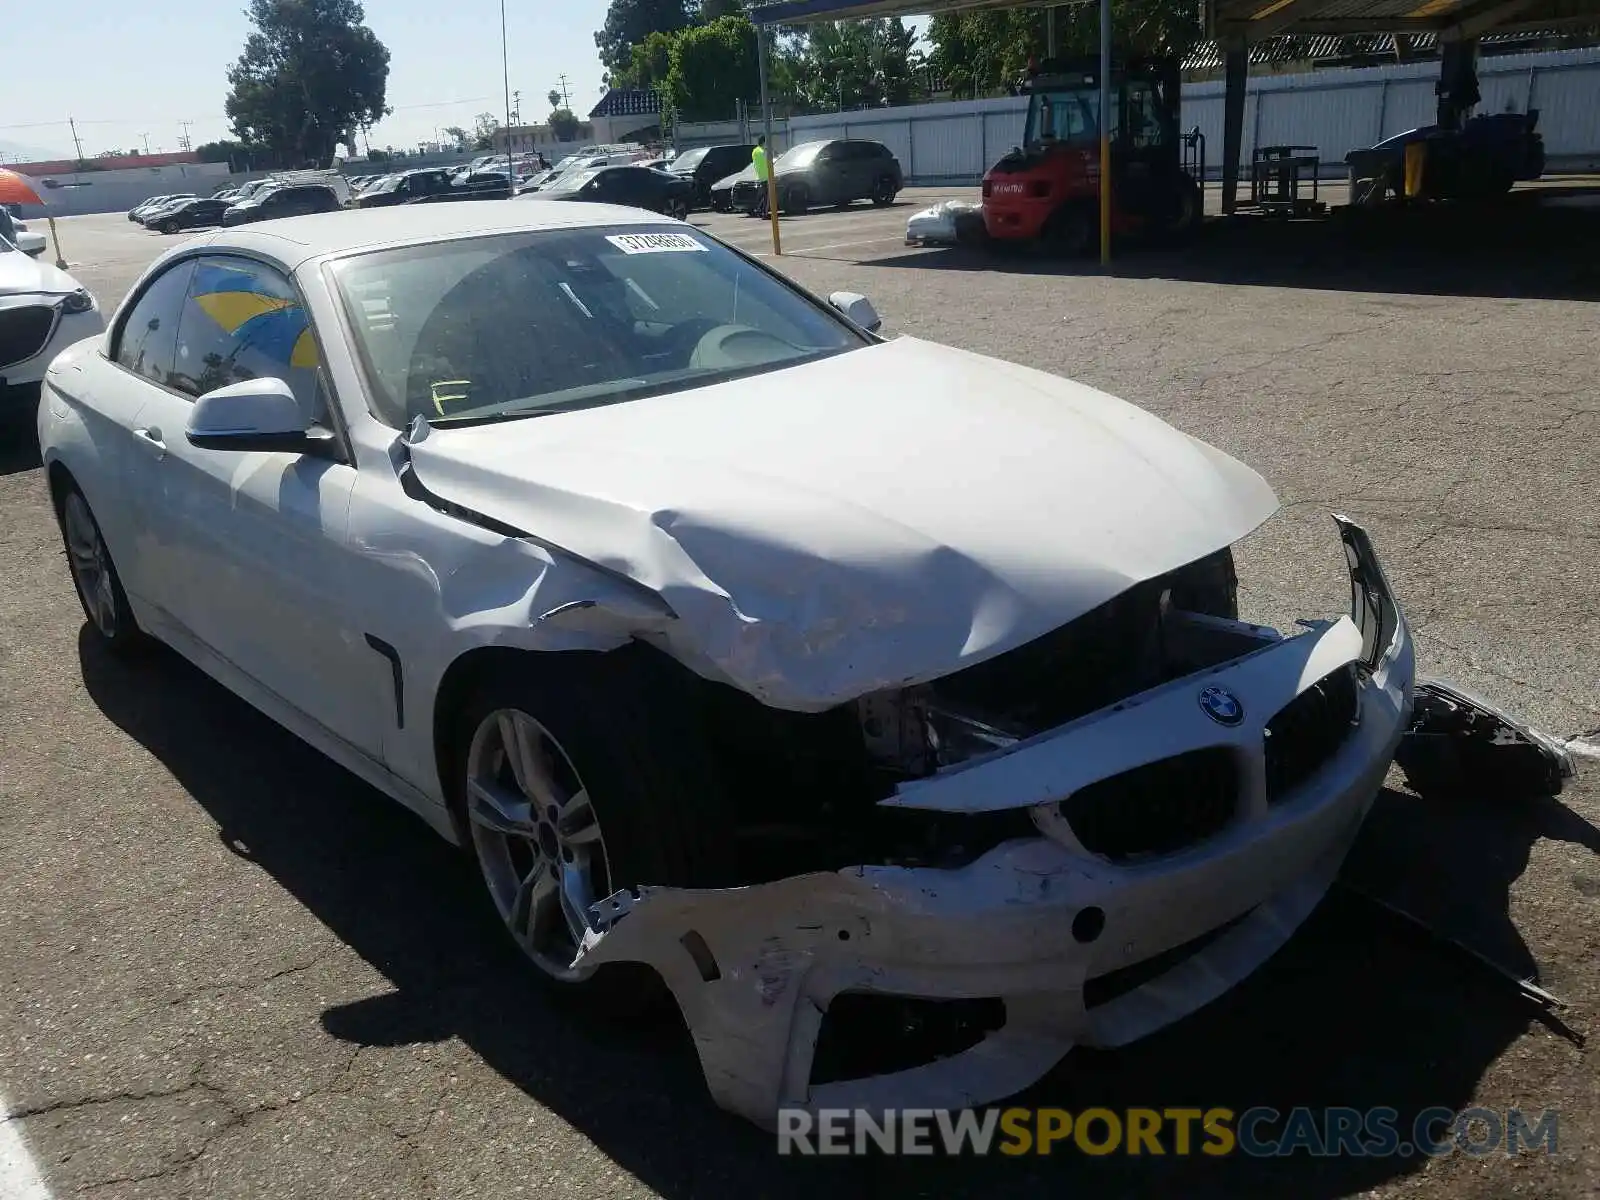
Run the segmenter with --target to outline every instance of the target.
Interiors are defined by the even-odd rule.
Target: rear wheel
[[[788,190],[782,208],[785,213],[795,216],[802,216],[808,214],[810,203],[809,191],[804,184],[796,184]]]
[[[885,174],[876,181],[871,199],[874,206],[883,207],[890,205],[894,202],[898,190],[894,178]]]
[[[147,640],[135,619],[99,526],[82,493],[75,484],[68,484],[60,498],[58,518],[74,587],[84,612],[103,644],[118,654],[132,652]]]
[[[715,884],[728,861],[720,835],[727,824],[716,773],[705,752],[672,664],[642,647],[601,654],[579,652],[528,656],[526,666],[489,676],[457,714],[452,742],[453,794],[492,903],[514,940],[545,980],[560,985],[595,985],[609,994],[639,984],[638,970],[573,966],[579,948],[597,922],[591,907],[625,886]]]
[[[668,201],[667,208],[667,215],[678,220],[686,220],[689,214],[690,208],[688,201],[682,198],[675,198]]]
[[[1164,232],[1169,239],[1180,241],[1186,240],[1197,234],[1203,219],[1202,197],[1198,185],[1188,175],[1182,175],[1177,182],[1167,227]]]
[[[170,235],[179,232],[179,226],[176,221],[169,220],[161,223],[159,227],[161,233]]]
[[[1087,256],[1096,246],[1097,236],[1094,219],[1088,207],[1082,204],[1067,204],[1057,209],[1046,222],[1041,237],[1042,247],[1050,254],[1074,258]]]

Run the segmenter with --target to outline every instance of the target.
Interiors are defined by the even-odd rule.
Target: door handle
[[[134,433],[139,439],[145,443],[147,447],[156,452],[158,458],[164,457],[168,451],[158,428],[135,428]]]

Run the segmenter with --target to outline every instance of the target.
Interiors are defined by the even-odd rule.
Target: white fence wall
[[[61,174],[45,177],[50,183],[37,180],[41,185],[40,193],[47,203],[51,214],[57,216],[124,211],[155,195],[184,192],[208,195],[223,185],[229,177],[227,164],[182,164],[152,168],[133,168],[114,171]],[[23,219],[41,218],[46,210],[38,205],[24,205]]]
[[[1297,144],[1316,147],[1329,173],[1344,174],[1343,159],[1348,152],[1434,120],[1436,60],[1374,68],[1331,70],[1255,77],[1249,80],[1244,118],[1242,161],[1247,165],[1255,145]],[[881,141],[896,154],[909,181],[929,185],[968,184],[976,182],[994,161],[1021,138],[1028,101],[1024,96],[795,117],[788,122],[788,142],[853,137]],[[1480,61],[1481,112],[1541,110],[1538,126],[1552,167],[1592,168],[1600,165],[1600,49],[1487,57]],[[1208,175],[1220,176],[1224,83],[1216,81],[1184,85],[1182,128],[1199,127],[1205,137]]]

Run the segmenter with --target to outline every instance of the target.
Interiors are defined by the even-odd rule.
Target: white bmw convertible
[[[1072,381],[908,337],[885,339],[862,296],[819,298],[693,227],[625,208],[515,201],[365,210],[268,222],[187,241],[150,267],[97,338],[57,357],[44,384],[38,431],[72,576],[92,628],[117,651],[157,638],[471,851],[502,918],[537,970],[561,986],[596,987],[627,963],[656,970],[683,1010],[716,1101],[767,1125],[781,1106],[970,1105],[1019,1091],[1078,1044],[1121,1045],[1194,1011],[1250,973],[1284,942],[1327,890],[1383,779],[1413,706],[1412,640],[1366,535],[1341,519],[1329,547],[1349,563],[1352,611],[1285,634],[1238,620],[1232,546],[1276,511],[1272,490],[1246,466],[1125,403]],[[870,1065],[849,1062],[850,1027],[877,1031]]]

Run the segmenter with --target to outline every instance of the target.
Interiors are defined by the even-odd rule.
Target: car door
[[[110,550],[125,590],[140,607],[153,602],[159,575],[147,515],[153,491],[160,485],[156,469],[162,449],[151,440],[142,418],[149,403],[168,383],[174,358],[178,326],[194,266],[192,259],[176,263],[148,281],[116,328],[110,356],[86,355],[79,370],[64,372],[55,385],[81,413],[100,458],[96,471],[84,471],[79,481]]]
[[[169,387],[152,399],[140,420],[165,447],[150,517],[160,571],[160,602],[185,631],[216,655],[342,739],[374,757],[381,755],[381,723],[365,686],[371,652],[353,626],[345,535],[355,469],[347,463],[296,453],[200,449],[189,444],[183,434],[195,399],[213,388],[251,378],[276,377],[288,383],[308,415],[321,423],[331,420],[318,347],[297,289],[273,267],[252,259],[220,254],[198,258],[180,319]]]

